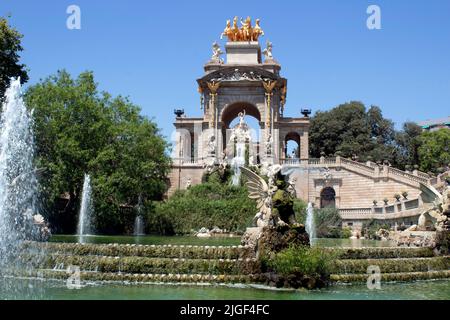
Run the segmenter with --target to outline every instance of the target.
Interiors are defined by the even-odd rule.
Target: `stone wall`
[[[166,196],[170,197],[177,189],[184,190],[190,185],[197,185],[201,183],[204,171],[203,166],[198,165],[194,164],[190,165],[184,164],[186,165],[174,165],[168,177],[169,179],[169,186]]]
[[[382,204],[384,198],[388,198],[391,205],[395,200],[394,195],[399,194],[405,191],[408,192],[408,197],[414,199],[418,197],[420,193],[419,187],[406,184],[391,178],[375,178],[368,175],[363,175],[357,172],[351,171],[345,168],[338,169],[330,169],[331,179],[327,180],[319,173],[313,173],[309,175],[308,188],[309,186],[309,197],[307,200],[314,203],[318,206],[320,205],[320,199],[322,190],[326,187],[332,187],[336,193],[336,206],[340,208],[365,208],[373,206],[373,200],[377,200],[379,204]]]

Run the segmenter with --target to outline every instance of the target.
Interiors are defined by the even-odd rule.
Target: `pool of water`
[[[395,243],[388,241],[373,240],[361,239],[342,239],[322,238],[312,240],[314,246],[329,247],[349,247],[353,248],[368,247],[396,247]]]
[[[130,300],[203,300],[207,299],[218,300],[236,299],[241,300],[251,299],[264,300],[268,299],[273,300],[381,300],[450,300],[450,280],[420,281],[409,283],[381,283],[381,290],[369,290],[364,284],[352,285],[334,285],[324,289],[308,291],[304,289],[298,290],[275,290],[262,287],[231,286],[217,285],[213,286],[163,285],[150,284],[144,285],[90,284],[78,289],[68,289],[63,281],[12,279],[0,279],[0,299],[37,299],[60,300],[107,300],[111,299]]]
[[[159,236],[155,235],[135,236],[95,236],[83,236],[83,243],[95,243],[99,244],[108,243],[131,244],[154,245],[163,245],[167,244],[178,245],[198,245],[221,246],[225,246],[240,245],[241,237],[219,237],[200,238],[193,236]],[[79,241],[79,236],[73,235],[53,235],[50,240],[50,242],[58,242],[75,243]]]
[[[83,236],[83,242],[88,243],[109,243],[132,244],[155,245],[162,245],[166,244],[179,245],[199,245],[222,246],[240,245],[241,237],[220,237],[200,238],[193,236],[167,236],[147,235],[145,236]],[[387,247],[396,246],[392,242],[384,241],[357,239],[314,239],[313,245],[327,247]],[[53,235],[50,240],[52,242],[61,242],[74,243],[79,241],[79,236],[73,235]]]

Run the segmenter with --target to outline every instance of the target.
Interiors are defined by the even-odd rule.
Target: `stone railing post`
[[[389,173],[388,169],[389,171],[388,167],[389,168],[387,165],[383,165],[383,175],[384,177],[388,177],[389,176],[388,171]]]
[[[380,167],[378,166],[377,165],[374,169],[374,177],[377,178],[380,176]]]
[[[322,156],[320,158],[320,164],[324,164],[325,162],[325,158],[326,157]]]
[[[341,164],[341,157],[340,156],[336,156],[336,164],[340,166]]]

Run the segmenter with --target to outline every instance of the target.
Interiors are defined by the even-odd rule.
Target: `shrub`
[[[306,212],[307,206],[306,202],[300,199],[294,199],[294,210],[296,219],[298,223],[305,224],[306,218]]]
[[[352,236],[352,232],[351,228],[347,227],[344,227],[341,232],[341,238],[350,238]]]
[[[319,287],[325,284],[328,279],[334,258],[330,251],[319,247],[296,246],[292,246],[277,253],[272,259],[264,261],[264,265],[271,271],[276,273],[282,280],[278,282],[278,286],[282,285],[296,287],[305,286],[309,288]]]
[[[216,226],[222,229],[235,232],[243,232],[251,223],[251,221],[257,211],[256,205],[254,201],[248,198],[248,192],[246,188],[241,186],[235,187],[225,184],[217,182],[209,182],[190,187],[188,190],[176,192],[171,198],[164,202],[157,203],[154,210],[148,213],[147,220],[148,231],[163,234],[187,234],[204,227],[210,229]]]
[[[319,209],[314,210],[315,221],[316,231],[316,236],[319,238],[340,238],[342,230],[342,220],[337,209],[333,208],[325,208]]]

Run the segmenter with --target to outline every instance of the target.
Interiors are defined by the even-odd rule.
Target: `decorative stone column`
[[[220,84],[220,82],[216,82],[212,81],[211,82],[207,82],[207,85],[210,91],[210,110],[211,110],[210,114],[211,118],[210,117],[209,127],[212,128],[216,129],[217,127],[217,111],[216,102],[217,92],[219,88]]]
[[[273,81],[269,80],[267,81],[263,81],[262,83],[264,87],[265,91],[266,101],[266,123],[265,125],[266,129],[272,129],[271,120],[272,103],[271,99],[273,95],[273,91],[277,83],[276,79]]]

